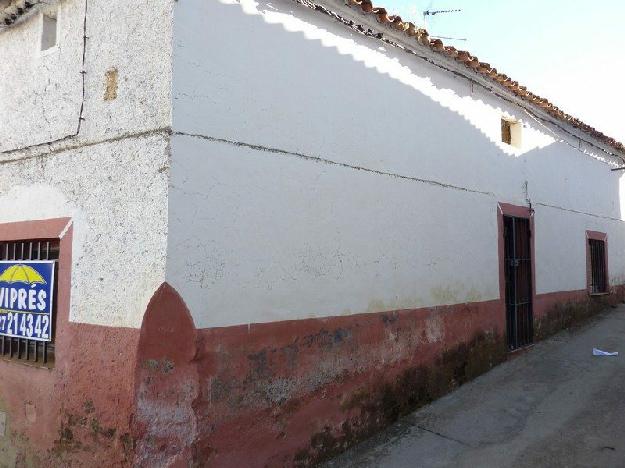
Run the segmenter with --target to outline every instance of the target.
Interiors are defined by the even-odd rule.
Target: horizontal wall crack
[[[173,135],[192,137],[214,142],[227,144],[240,147],[245,147],[250,149],[288,156],[296,157],[316,162],[338,166],[354,170],[363,171],[380,175],[418,182],[439,187],[444,188],[495,197],[494,193],[446,183],[437,180],[420,178],[397,173],[379,170],[351,164],[340,162],[317,156],[308,155],[303,153],[289,151],[282,149],[222,138],[208,136],[200,134],[196,134],[181,132],[173,132]]]
[[[612,217],[601,215],[591,213],[573,209],[539,202],[535,202],[532,204],[548,208],[556,209],[561,211],[572,212],[570,213],[580,214],[597,218],[601,219],[605,219],[614,221],[623,222],[623,220],[619,218]]]

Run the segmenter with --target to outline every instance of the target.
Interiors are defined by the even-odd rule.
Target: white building
[[[0,339],[0,460],[11,465],[20,461],[47,466],[108,464],[162,466],[191,462],[211,466],[309,465],[341,450],[413,408],[440,395],[505,358],[505,354],[623,297],[624,278],[622,184],[623,146],[564,113],[469,54],[461,53],[366,2],[345,4],[336,0],[200,1],[0,0],[0,260],[32,260],[33,246],[47,245],[46,258],[58,259],[53,343],[14,338]]]

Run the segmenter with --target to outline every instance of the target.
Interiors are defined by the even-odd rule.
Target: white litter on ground
[[[593,348],[593,355],[596,356],[618,356],[618,352],[611,352],[603,351],[599,349],[595,348]]]

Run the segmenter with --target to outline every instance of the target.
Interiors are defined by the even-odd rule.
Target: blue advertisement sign
[[[0,335],[23,338],[39,341],[52,341],[52,316],[54,281],[54,261],[0,261]]]

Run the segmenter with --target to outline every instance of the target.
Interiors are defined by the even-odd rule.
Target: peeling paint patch
[[[31,403],[27,402],[24,407],[26,420],[29,424],[33,424],[36,422],[37,418],[36,406]],[[0,435],[2,434],[0,430]]]
[[[433,316],[426,321],[426,337],[428,342],[435,342],[443,340],[444,334],[443,323],[438,316]]]
[[[107,101],[115,100],[117,98],[118,86],[118,72],[117,68],[111,68],[105,72],[105,87],[104,100]]]

